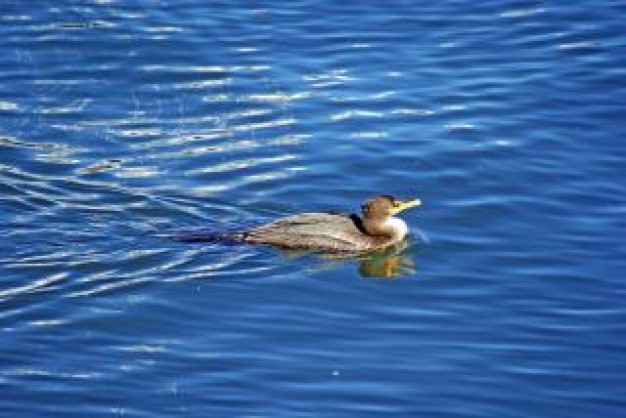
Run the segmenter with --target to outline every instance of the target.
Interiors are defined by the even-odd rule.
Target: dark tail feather
[[[186,243],[218,243],[228,245],[236,245],[245,243],[245,233],[219,233],[204,231],[198,231],[194,232],[182,232],[172,236],[174,241]]]

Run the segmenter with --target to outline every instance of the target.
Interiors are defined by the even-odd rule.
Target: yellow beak
[[[394,208],[392,210],[392,214],[394,215],[412,207],[420,206],[422,202],[421,201],[420,199],[412,199],[403,202],[401,201],[397,202],[394,204]]]

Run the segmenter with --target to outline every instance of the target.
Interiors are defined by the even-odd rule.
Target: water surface
[[[389,417],[626,417],[623,393],[626,386],[625,229],[626,202],[625,169],[626,38],[623,28],[626,10],[621,2],[385,2],[246,2],[84,0],[67,3],[4,1],[0,20],[0,180],[0,328],[0,411],[7,416]],[[234,230],[306,210],[357,211],[363,200],[379,192],[423,199],[424,206],[403,215],[414,233],[402,252],[365,261],[283,253],[263,247],[181,244],[168,238],[180,230]]]

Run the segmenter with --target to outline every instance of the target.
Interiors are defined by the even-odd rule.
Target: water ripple
[[[49,291],[54,289],[58,283],[63,281],[68,275],[64,273],[59,273],[44,277],[22,286],[10,288],[5,290],[0,290],[0,301],[4,301],[10,298],[29,293],[38,292]],[[33,265],[37,267],[37,264]]]

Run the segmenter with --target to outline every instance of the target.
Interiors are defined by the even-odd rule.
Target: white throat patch
[[[408,232],[408,227],[406,223],[402,219],[394,217],[390,217],[382,224],[383,228],[393,231],[393,239],[399,241],[403,240],[406,236]]]

